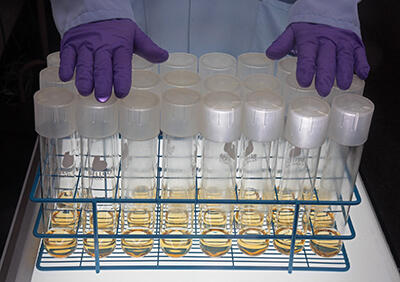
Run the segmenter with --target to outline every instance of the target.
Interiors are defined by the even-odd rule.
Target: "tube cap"
[[[103,138],[108,137],[116,133],[118,129],[118,113],[117,100],[113,92],[111,96],[107,102],[103,103],[98,102],[93,94],[89,96],[85,97],[82,96],[77,99],[77,126],[79,134],[85,137],[90,138]]]
[[[290,103],[293,99],[300,97],[304,97],[309,96],[319,97],[319,96],[315,87],[314,80],[310,87],[305,88],[300,86],[297,81],[296,75],[297,74],[293,73],[286,77],[286,83],[284,83],[283,88],[283,95],[285,99],[286,103]]]
[[[285,108],[283,98],[279,95],[273,92],[266,90],[262,91],[259,91],[249,94],[245,101],[243,113],[243,134],[248,138],[260,142],[266,142],[274,140],[281,137],[284,125],[284,118]]]
[[[75,95],[66,89],[53,87],[49,87],[35,92],[34,98],[35,130],[40,135],[49,138],[62,138],[70,135],[76,130],[75,117]]]
[[[180,70],[187,70],[195,72],[197,72],[197,58],[195,55],[188,53],[180,52],[177,52],[173,53],[169,53],[169,55],[168,60],[160,64],[160,75],[169,71]]]
[[[132,84],[131,88],[137,90],[146,90],[154,93],[160,96],[161,80],[158,74],[155,73],[151,71],[141,70],[133,70],[132,73]]]
[[[205,78],[210,75],[219,74],[227,74],[236,75],[236,58],[229,54],[220,52],[210,52],[212,53],[207,53],[203,55],[199,58],[199,73],[202,78]]]
[[[241,94],[241,84],[240,80],[235,77],[231,75],[222,74],[218,74],[216,75],[210,76],[204,80],[203,84],[205,93],[223,91],[236,93],[234,94],[239,95]]]
[[[281,85],[280,81],[276,78],[271,75],[265,74],[252,74],[247,77],[243,82],[245,95],[247,95],[252,92],[257,91],[267,90],[271,90],[279,94],[280,93]]]
[[[239,139],[241,134],[241,118],[242,106],[240,97],[230,92],[213,92],[207,94],[204,98],[203,103],[201,132],[204,138],[217,142],[231,142]]]
[[[49,54],[46,59],[48,68],[50,66],[60,67],[60,52],[58,51]]]
[[[132,70],[137,71],[135,70],[149,71],[157,73],[158,68],[157,65],[154,64],[150,62],[136,54],[133,54],[132,59]]]
[[[162,78],[165,85],[167,89],[172,87],[179,88],[190,88],[195,89],[199,88],[200,82],[201,81],[200,76],[196,73],[191,71],[183,70],[174,70],[176,71],[171,71],[164,74]]]
[[[161,126],[161,130],[166,134],[177,137],[189,137],[198,134],[199,130],[199,114],[201,103],[201,96],[199,92],[189,89],[185,89],[171,88],[163,93],[162,98]]]
[[[266,73],[273,74],[274,62],[266,56],[265,52],[247,52],[249,53],[244,53],[238,56],[238,76],[242,79],[249,75],[256,73]]]
[[[159,134],[160,128],[160,100],[157,95],[148,91],[143,91],[137,90],[128,95],[119,102],[119,133],[124,137],[129,139],[138,141],[150,139],[155,137]]]
[[[297,57],[289,56],[287,56],[278,62],[277,67],[277,76],[279,80],[283,83],[288,75],[293,74],[291,73],[296,73],[297,61]]]
[[[59,67],[57,66],[49,66],[49,67],[42,69],[39,74],[39,83],[40,89],[43,89],[49,87],[59,87],[66,88],[73,92],[77,91],[75,90],[74,79],[71,80],[66,82],[62,81],[59,77]]]
[[[287,120],[285,130],[285,138],[292,144],[300,148],[310,149],[320,147],[326,139],[329,119],[329,113],[330,109],[328,103],[317,97],[301,97],[295,99],[289,104]]]
[[[374,105],[368,98],[358,95],[346,94],[342,94],[335,97],[332,102],[331,114],[328,134],[329,138],[342,145],[349,146],[358,146],[363,144],[367,141],[370,126],[374,110]]]

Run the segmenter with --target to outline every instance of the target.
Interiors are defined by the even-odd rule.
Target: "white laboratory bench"
[[[39,206],[39,204],[29,201],[29,195],[39,163],[38,141],[35,146],[9,234],[1,260],[0,281],[66,282],[73,281],[117,281],[121,282],[128,281],[174,281],[264,281],[294,281],[298,282],[321,281],[348,281],[395,282],[400,281],[400,276],[362,181],[359,176],[356,183],[361,197],[361,204],[352,208],[351,213],[352,220],[356,233],[355,240],[345,241],[345,245],[350,263],[350,270],[343,272],[296,271],[290,274],[286,271],[223,270],[102,270],[97,274],[94,270],[86,271],[40,271],[35,266],[40,240],[34,237],[32,232]]]

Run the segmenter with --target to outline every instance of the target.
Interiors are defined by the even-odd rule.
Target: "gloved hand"
[[[354,71],[363,81],[367,78],[370,68],[368,63],[364,46],[360,38],[352,31],[321,24],[306,23],[300,22],[290,24],[286,29],[271,45],[266,51],[266,55],[270,58],[275,60],[283,57],[293,50],[297,54],[298,58],[296,75],[299,85],[303,87],[307,87],[311,84],[315,73],[315,85],[319,95],[324,97],[329,94],[336,78],[337,84],[340,89],[345,90],[349,88],[352,82]]]
[[[132,59],[132,54],[134,53],[154,63],[159,63],[168,59],[168,52],[159,47],[138,27],[136,23],[128,19],[113,19],[103,21],[84,24],[70,29],[64,35],[61,42],[60,53],[60,63],[59,76],[62,81],[67,81],[72,79],[75,67],[76,69],[76,86],[81,95],[88,96],[94,89],[96,99],[100,102],[105,102],[110,98],[113,84],[116,97],[122,98],[126,96],[130,90],[131,85]]]

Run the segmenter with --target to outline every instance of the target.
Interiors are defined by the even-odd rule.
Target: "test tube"
[[[158,72],[158,65],[150,62],[138,55],[134,54],[133,53],[132,60],[132,70],[135,71],[149,71],[157,74]]]
[[[282,175],[277,188],[278,192],[278,200],[312,200],[314,193],[315,183],[321,147],[326,138],[329,118],[329,104],[318,97],[301,97],[293,100],[289,105],[288,114],[285,129],[284,136],[286,140],[282,164]],[[276,235],[292,235],[292,231],[299,235],[304,235],[303,231],[295,225],[295,220],[297,221],[295,209],[294,205],[281,205],[274,208],[272,218]],[[291,239],[274,239],[274,247],[280,252],[287,255],[290,253],[291,245]],[[304,243],[303,239],[295,240],[294,253],[298,253],[303,249]],[[296,230],[292,229],[296,226]]]
[[[157,152],[158,136],[160,129],[160,100],[156,94],[146,91],[136,91],[123,99],[119,104],[119,132],[121,136],[122,149],[121,154],[121,199],[155,199],[156,191],[157,159]],[[122,235],[149,235],[153,234],[155,225],[155,204],[137,203],[122,204],[121,225]],[[142,238],[125,238],[121,239],[121,246],[125,253],[134,257],[140,257],[149,253],[153,246],[153,239],[144,237]]]
[[[231,75],[222,74],[218,74],[216,75],[210,76],[206,78],[203,82],[203,93],[206,94],[212,92],[221,92],[219,91],[227,92],[231,92],[239,96],[241,95],[241,83],[239,79]]]
[[[275,200],[275,182],[277,159],[278,143],[283,131],[284,123],[284,102],[282,96],[270,91],[258,91],[250,94],[245,100],[243,112],[243,145],[241,149],[242,167],[243,174],[240,183],[239,200]],[[259,204],[244,204],[239,206],[239,209],[235,216],[239,229],[239,234],[244,235],[264,235],[269,234],[269,227],[266,216],[268,212],[267,206]],[[238,239],[238,245],[240,250],[244,253],[253,256],[262,254],[268,247],[269,239]]]
[[[81,184],[85,197],[90,198],[99,198],[112,200],[118,198],[116,192],[117,177],[119,166],[117,147],[118,135],[118,120],[117,101],[114,95],[105,103],[101,103],[96,100],[93,94],[87,97],[79,97],[77,101],[77,125],[81,146]],[[97,212],[94,216],[91,204],[85,205],[84,234],[94,235],[95,231],[95,215],[97,218],[97,227],[99,235],[114,235],[116,231],[119,216],[116,203],[97,203]],[[99,257],[103,257],[111,254],[115,247],[116,243],[115,238],[106,238],[98,239]],[[84,247],[89,255],[95,256],[95,239],[90,237],[83,239]]]
[[[201,96],[198,92],[188,89],[180,89],[172,88],[163,93],[162,101],[161,128],[163,136],[162,184],[162,193],[161,197],[164,199],[195,199],[196,185],[196,172],[197,142],[199,130],[199,113],[201,102]],[[193,232],[194,216],[194,204],[169,203],[161,205],[161,216],[162,220],[161,229],[161,233],[167,235],[189,235]],[[192,245],[192,239],[188,238],[165,238],[160,241],[161,248],[166,255],[173,257],[180,257],[185,255],[190,249]]]
[[[181,70],[185,70],[197,73],[197,68],[198,66],[197,61],[198,61],[196,56],[192,54],[188,53],[181,52],[177,52],[175,53],[169,53],[169,57],[167,61],[160,64],[160,75],[162,75],[170,71]]]
[[[273,75],[274,73],[274,62],[267,57],[264,53],[252,52],[248,52],[250,53],[245,53],[238,56],[238,70],[237,74],[239,79],[243,79],[250,75],[258,73],[264,74],[268,74]]]
[[[40,143],[41,195],[44,198],[70,199],[81,197],[80,192],[77,186],[77,181],[78,169],[76,157],[78,153],[75,118],[75,102],[73,93],[67,90],[53,87],[49,87],[36,92],[34,96],[35,129],[39,136]],[[43,221],[46,234],[67,235],[71,235],[75,234],[79,220],[79,206],[74,203],[61,202],[55,203],[43,203]],[[48,253],[55,257],[67,257],[75,250],[77,243],[76,238],[45,238],[44,245]]]
[[[189,89],[200,91],[201,85],[201,81],[200,76],[196,73],[191,71],[185,70],[175,70],[166,73],[162,76],[163,86],[164,91],[172,88]]]
[[[324,163],[320,182],[316,188],[319,201],[351,201],[352,199],[364,144],[367,140],[374,109],[374,104],[368,99],[359,95],[341,94],[333,99],[332,103],[328,133],[328,146],[327,159]],[[347,226],[349,216],[350,206],[334,205],[320,206],[314,206],[310,214],[308,224],[309,230],[312,230],[314,235],[338,236],[346,233]],[[310,248],[318,255],[324,257],[332,257],[336,255],[340,252],[342,245],[342,241],[334,238],[331,240],[310,240]]]
[[[269,90],[274,92],[278,94],[281,94],[281,84],[279,80],[271,75],[267,74],[263,74],[259,73],[260,74],[253,74],[246,77],[243,81],[243,96],[244,100],[250,93],[257,91]]]
[[[60,65],[60,52],[58,51],[51,53],[47,56],[46,60],[47,64],[47,67],[53,66],[55,67],[59,67]]]
[[[217,52],[207,53],[203,55],[199,58],[199,73],[202,79],[204,79],[209,76],[217,74],[227,74],[235,76],[236,74],[236,58],[231,55],[225,53]]]
[[[131,91],[141,90],[144,91],[149,91],[156,94],[160,97],[161,95],[162,89],[161,91],[162,86],[161,79],[157,73],[151,71],[141,70],[135,70],[133,71],[132,72],[132,82]]]
[[[74,93],[78,93],[75,86],[75,81],[76,80],[72,79],[71,80],[66,82],[62,81],[59,77],[59,67],[57,66],[49,66],[49,67],[42,69],[39,74],[39,83],[40,89],[43,89],[48,87],[52,87],[65,88]]]
[[[297,57],[289,56],[288,56],[278,61],[277,66],[277,71],[276,75],[277,77],[283,85],[285,83],[287,76],[293,73],[296,74],[297,61]]]
[[[231,200],[236,198],[236,169],[238,145],[238,141],[241,135],[241,119],[242,105],[240,97],[231,92],[213,92],[206,95],[203,101],[202,114],[201,133],[203,137],[203,146],[201,172],[202,176],[199,198],[210,200]],[[200,204],[200,227],[202,235],[228,235],[232,234],[234,205],[230,204]],[[214,257],[225,255],[230,249],[232,243],[230,238],[202,238],[200,241],[200,247],[205,254]]]

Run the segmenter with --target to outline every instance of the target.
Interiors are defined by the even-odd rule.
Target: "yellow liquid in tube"
[[[192,239],[186,238],[180,239],[182,238],[169,238],[167,239],[165,238],[160,240],[160,244],[162,249],[165,254],[171,257],[181,257],[188,253],[192,245]],[[163,235],[190,235],[189,231],[183,230],[177,230],[171,229],[169,230],[164,232]]]
[[[266,251],[268,247],[269,243],[269,239],[238,239],[237,241],[239,249],[244,253],[251,256],[255,256],[260,255]],[[247,229],[243,229],[238,233],[241,235],[267,235],[266,231],[260,228],[245,228]]]
[[[342,244],[341,240],[335,239],[331,240],[310,240],[310,246],[314,253],[322,257],[333,257],[337,255],[341,250],[342,246]],[[320,228],[322,229],[317,229],[314,233],[314,235],[321,235],[340,236],[340,233],[333,229],[327,228]]]
[[[72,254],[76,250],[77,242],[76,238],[46,238],[43,240],[44,246],[47,251],[51,256],[59,258],[63,258],[67,257]],[[55,235],[55,234],[60,235],[74,235],[75,231],[71,229],[63,228],[53,228],[46,232],[46,234]]]
[[[151,238],[123,238],[125,239],[121,239],[121,246],[124,252],[129,255],[133,257],[140,257],[144,256],[150,252],[152,251],[153,245],[154,240]],[[121,234],[126,235],[150,235],[153,233],[149,230],[141,229],[133,229],[125,231]]]
[[[291,244],[291,238],[287,238],[289,239],[275,239],[274,242],[274,246],[276,250],[283,254],[288,255],[290,254]],[[291,227],[282,227],[284,228],[280,228],[275,231],[275,235],[287,235],[291,236],[293,231]],[[295,254],[303,250],[305,240],[303,239],[299,240],[295,240],[294,252]],[[299,235],[304,235],[303,231],[297,230],[296,234]]]
[[[114,250],[116,246],[116,239],[112,238],[98,238],[98,242],[99,256],[100,258],[105,257],[111,254]],[[94,238],[85,238],[83,241],[84,248],[87,253],[94,258],[95,254],[95,242]],[[101,235],[112,235],[115,233],[110,231],[104,230],[98,230],[98,234]],[[95,233],[91,232],[85,233],[90,235]]]
[[[146,208],[133,208],[128,212],[127,219],[128,227],[130,228],[139,227],[152,228],[153,224],[154,212],[149,210]]]
[[[201,239],[200,240],[200,247],[205,254],[212,257],[218,257],[223,255],[227,253],[230,249],[232,244],[231,239],[227,239],[223,238],[221,239],[217,238],[213,239],[209,238],[203,238]],[[218,229],[209,229],[202,232],[202,235],[228,235],[229,233],[224,230]]]

